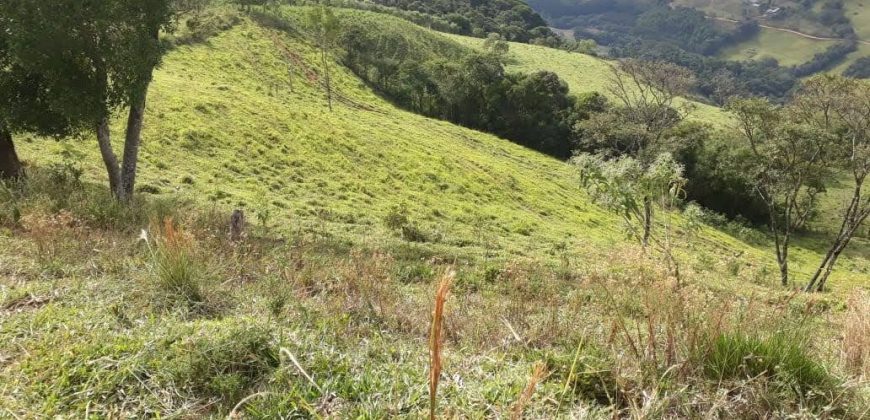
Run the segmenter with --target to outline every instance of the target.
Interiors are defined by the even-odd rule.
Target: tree
[[[509,51],[510,46],[508,42],[504,40],[500,34],[496,33],[490,33],[484,42],[484,51],[490,52],[499,56],[505,56]]]
[[[870,195],[866,194],[863,188],[870,171],[870,85],[857,80],[823,74],[807,81],[798,92],[792,105],[794,112],[801,121],[827,134],[830,141],[824,145],[828,153],[830,163],[838,172],[850,174],[852,182],[852,195],[843,203],[840,227],[831,245],[819,266],[805,287],[806,291],[823,291],[830,275],[840,255],[847,247],[858,230],[870,215]]]
[[[582,186],[586,189],[594,200],[609,210],[621,216],[630,235],[646,248],[650,242],[664,254],[675,275],[679,279],[679,269],[668,242],[662,242],[651,236],[649,231],[651,218],[649,203],[656,200],[663,206],[668,206],[680,198],[686,180],[683,176],[683,168],[670,153],[663,153],[647,164],[629,155],[609,160],[600,155],[580,154],[572,158],[572,163],[580,170]]]
[[[67,136],[74,130],[67,118],[55,110],[52,99],[57,97],[49,93],[44,75],[27,68],[16,57],[11,29],[12,25],[11,18],[15,16],[0,12],[0,179],[14,179],[24,176],[24,170],[17,154],[13,140],[13,134],[20,132],[29,132],[44,136]],[[10,7],[8,3],[0,7]]]
[[[607,112],[594,115],[576,125],[575,130],[581,139],[581,146],[590,151],[610,157],[631,156],[645,167],[650,167],[662,153],[674,149],[668,144],[671,139],[664,135],[686,117],[692,108],[687,101],[678,101],[679,97],[688,93],[694,84],[694,79],[687,69],[669,63],[653,61],[625,60],[620,67],[613,69],[608,88],[616,105]],[[652,232],[654,212],[653,206],[654,196],[644,198],[643,211],[640,216],[643,223],[641,242],[645,246],[649,243]]]
[[[15,179],[24,176],[24,170],[16,152],[13,140],[13,134],[17,132],[29,132],[44,136],[52,136],[59,137],[71,134],[74,129],[66,118],[52,109],[43,86],[44,82],[39,75],[30,73],[6,59],[7,65],[0,64],[0,179]],[[0,61],[4,61],[1,56]]]
[[[172,30],[173,0],[107,0],[96,2],[83,2],[75,0],[8,0],[0,4],[0,16],[6,16],[3,22],[11,63],[40,80],[38,99],[44,99],[47,109],[64,116],[70,127],[87,127],[96,132],[99,146],[107,170],[111,190],[119,200],[126,201],[133,196],[147,91],[155,68],[160,62],[163,49],[159,38],[160,30]],[[113,110],[128,109],[123,158],[120,164],[112,148],[108,122]]]
[[[321,52],[321,61],[325,77],[325,87],[327,92],[328,105],[331,112],[333,110],[330,74],[328,59],[329,52],[339,35],[340,31],[340,25],[338,20],[330,8],[325,6],[318,6],[310,9],[308,16],[308,21],[312,29],[312,35]]]
[[[826,137],[825,133],[806,124],[794,121],[793,115],[763,99],[743,99],[731,102],[728,107],[737,120],[739,133],[749,146],[751,153],[745,169],[754,181],[753,189],[768,208],[769,226],[774,238],[777,261],[783,286],[789,285],[789,248],[793,233],[805,226],[817,207],[817,197],[824,189],[830,173],[826,164]]]

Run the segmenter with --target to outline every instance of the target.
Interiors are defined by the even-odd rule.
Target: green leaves
[[[11,0],[0,3],[0,33],[3,39],[3,80],[10,80],[9,73],[17,74],[18,85],[3,84],[1,94],[6,97],[15,96],[7,90],[28,91],[31,98],[30,104],[40,106],[43,110],[63,115],[70,125],[84,124],[90,128],[93,122],[106,115],[115,107],[130,104],[140,98],[150,79],[152,69],[159,64],[163,50],[158,37],[160,30],[172,30],[173,3],[169,0],[109,0],[84,2],[77,0]]]
[[[683,177],[683,167],[668,153],[661,153],[651,165],[645,166],[637,159],[630,157],[624,157],[608,160],[599,155],[581,154],[573,158],[572,162],[580,171],[582,185],[597,203],[631,221],[643,220],[642,212],[645,200],[679,199],[686,181]]]

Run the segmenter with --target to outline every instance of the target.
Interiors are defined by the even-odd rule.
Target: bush
[[[805,77],[820,72],[829,68],[842,61],[845,57],[858,49],[858,44],[855,40],[850,40],[845,42],[834,44],[828,47],[825,51],[815,54],[813,58],[809,61],[793,68],[793,74],[797,77]]]

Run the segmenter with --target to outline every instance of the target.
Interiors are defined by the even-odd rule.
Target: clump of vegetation
[[[174,342],[166,341],[167,347],[163,350],[168,357],[164,360],[155,362],[164,379],[178,385],[182,392],[190,392],[194,398],[204,401],[214,401],[226,411],[247,395],[258,385],[264,383],[280,364],[277,348],[271,330],[251,319],[241,321],[234,325],[205,324],[197,327],[190,336],[180,337]]]
[[[193,308],[201,307],[207,302],[204,288],[207,277],[206,270],[195,252],[195,245],[191,237],[184,232],[178,229],[172,219],[166,218],[159,230],[159,236],[153,239],[153,243],[144,229],[140,238],[146,242],[152,257],[152,269],[159,289],[171,299],[178,299]]]
[[[793,386],[804,395],[828,395],[836,386],[836,381],[821,364],[808,355],[803,344],[795,337],[801,337],[790,332],[781,332],[765,338],[754,337],[745,333],[726,333],[719,335],[712,340],[712,346],[703,357],[702,363],[707,374],[712,378],[718,380],[728,379],[739,380],[756,379],[763,376],[773,378],[780,382],[785,389],[789,389]]]
[[[865,292],[855,291],[847,302],[848,309],[843,326],[843,354],[847,370],[860,379],[870,377],[870,296]]]

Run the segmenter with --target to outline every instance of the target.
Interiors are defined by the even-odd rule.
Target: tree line
[[[680,107],[674,98],[690,89],[692,82],[691,73],[664,62],[643,62],[628,60],[612,76],[610,86],[614,107],[578,124],[582,132],[582,147],[572,160],[580,168],[583,185],[596,200],[623,217],[630,233],[645,247],[652,245],[664,253],[678,277],[678,266],[666,240],[654,237],[654,219],[657,208],[675,207],[676,203],[694,200],[711,209],[722,203],[704,202],[709,195],[698,195],[693,189],[699,188],[717,195],[732,193],[740,212],[751,209],[756,220],[763,220],[772,235],[781,284],[789,287],[794,281],[790,265],[793,258],[790,252],[794,238],[817,214],[821,196],[845,174],[851,180],[850,192],[841,202],[837,229],[822,260],[813,273],[801,287],[807,292],[824,290],[838,260],[870,216],[870,197],[864,189],[870,170],[870,85],[855,79],[828,75],[818,76],[802,83],[783,106],[762,98],[732,98],[726,108],[737,120],[734,128],[718,134],[686,122],[680,117],[690,110]]]

